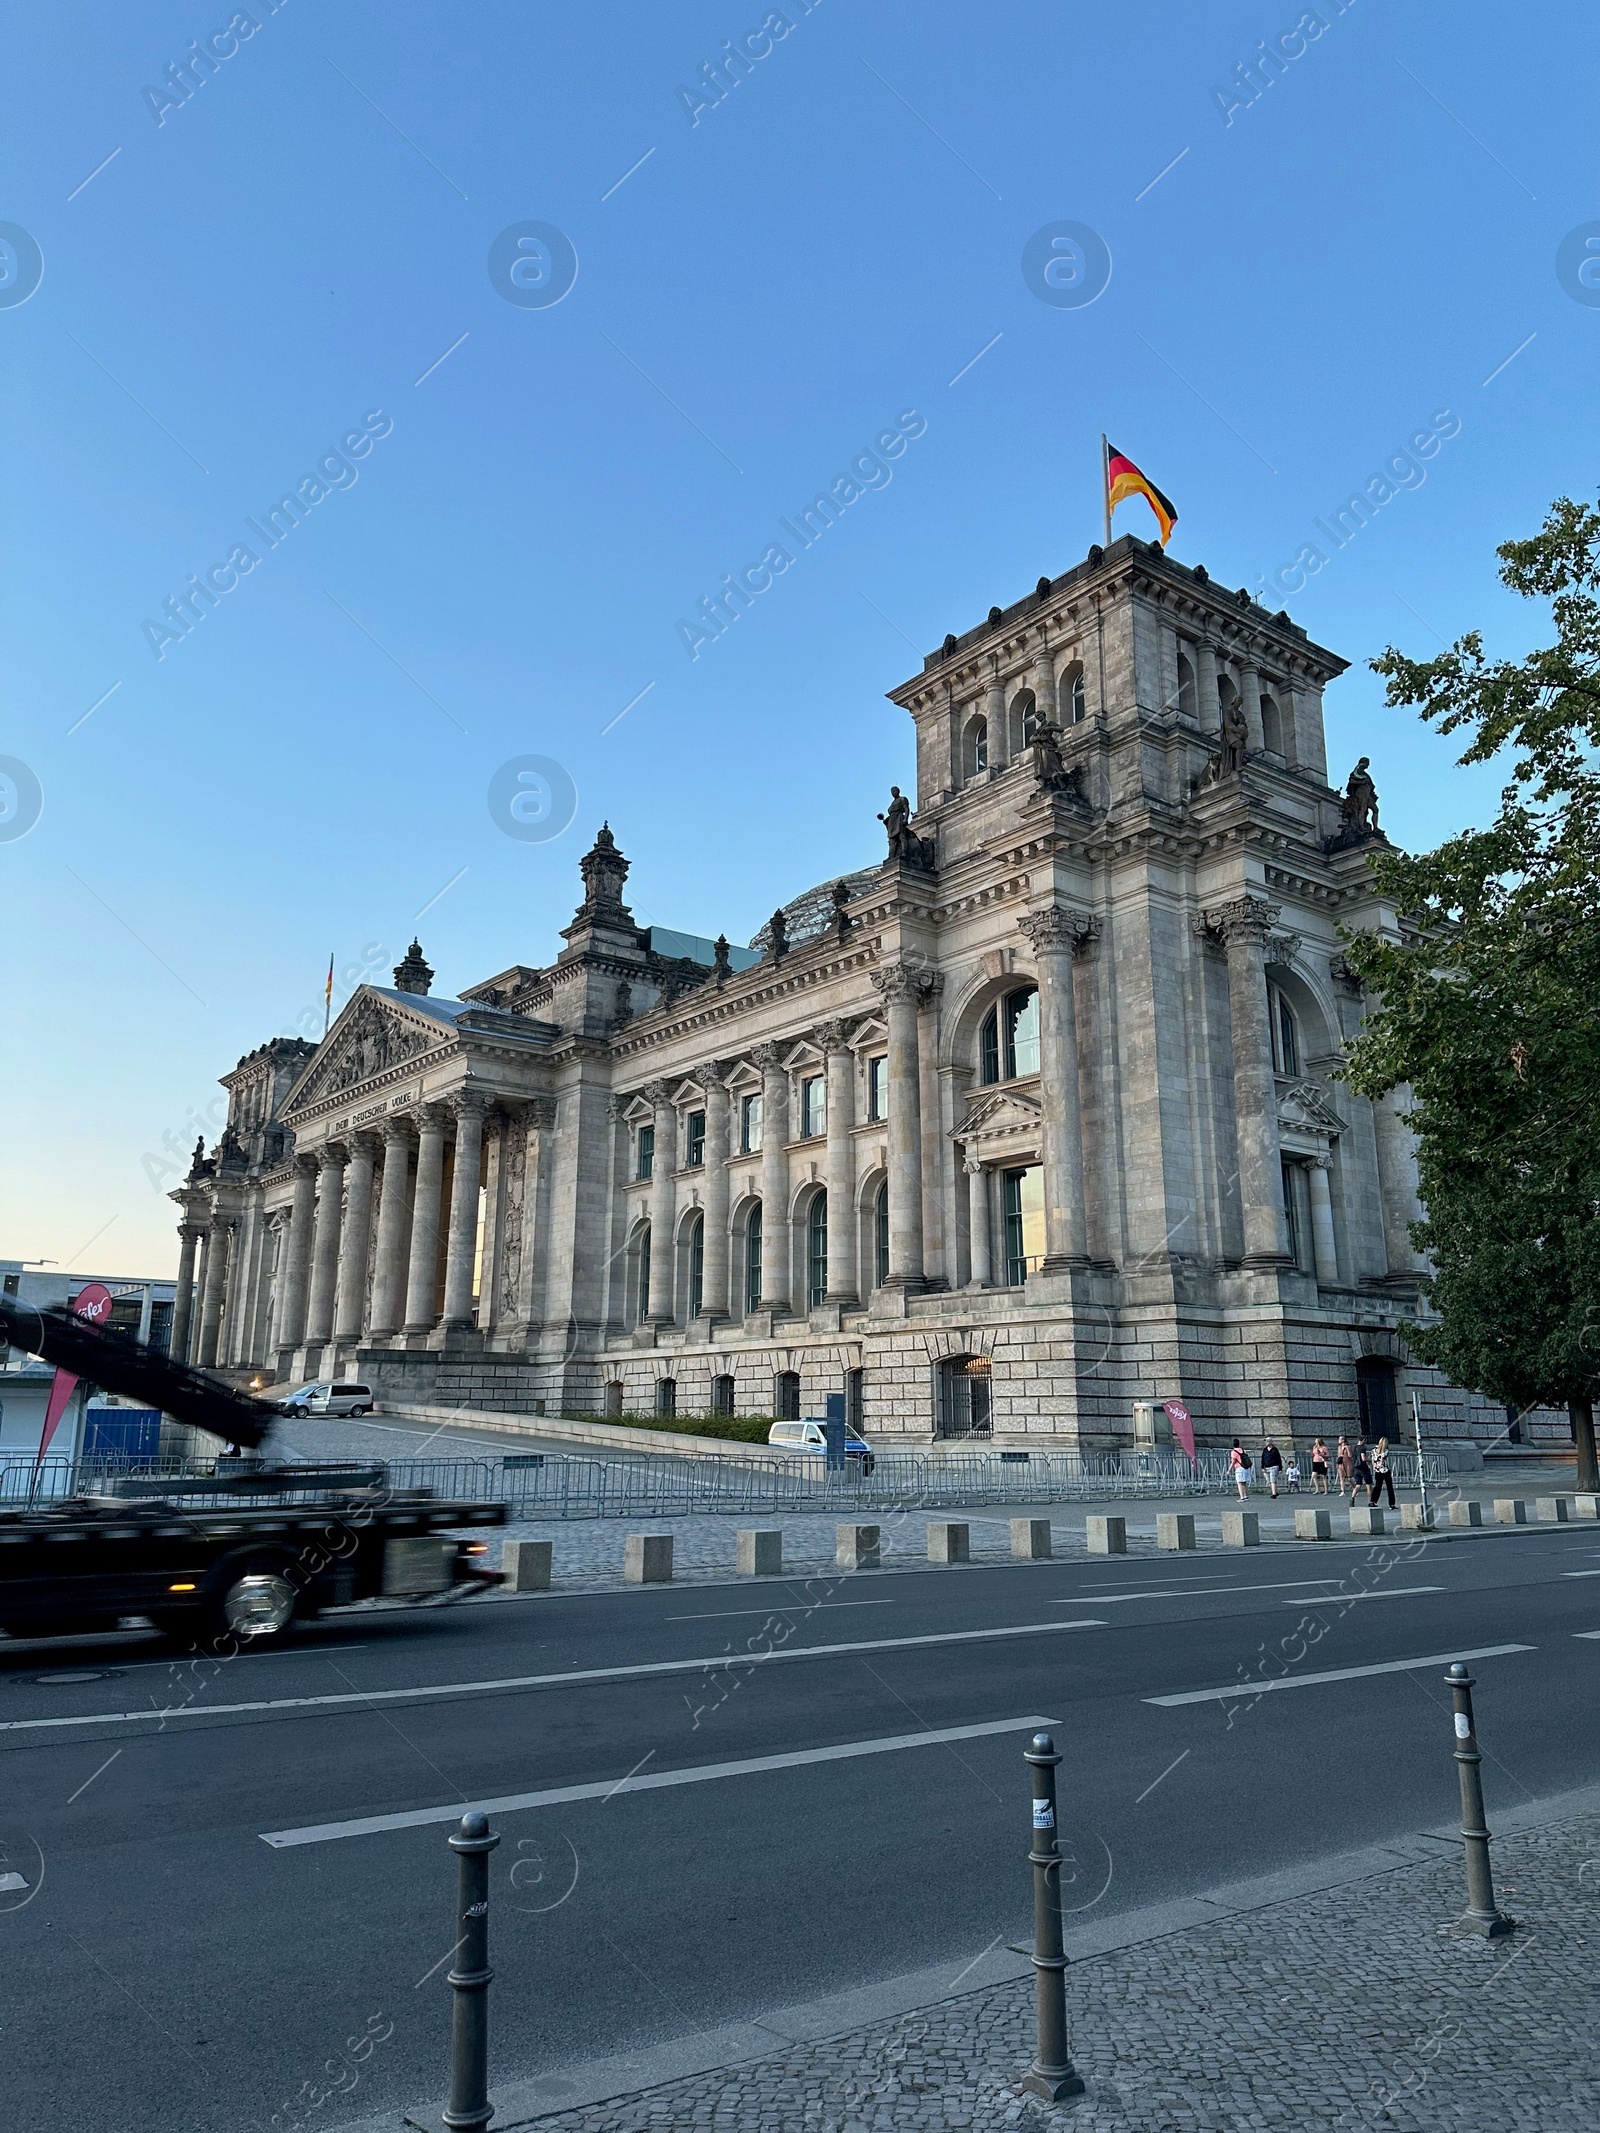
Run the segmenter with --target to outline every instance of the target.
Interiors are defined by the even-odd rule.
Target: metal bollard
[[[495,2109],[488,2099],[488,1989],[494,1974],[488,1963],[488,1855],[500,1842],[483,1813],[473,1810],[462,1817],[458,1831],[447,1840],[458,1857],[458,1935],[453,1966],[446,1980],[452,1991],[450,2095],[441,2123],[455,2133],[485,2133]]]
[[[1071,2063],[1065,2003],[1065,1959],[1060,1906],[1060,1858],[1056,1820],[1056,1770],[1062,1761],[1049,1734],[1040,1732],[1024,1754],[1033,1771],[1032,1844],[1029,1855],[1034,1872],[1034,1965],[1036,1990],[1036,2057],[1021,2085],[1024,2090],[1050,2103],[1084,2093],[1085,2084]]]
[[[1471,1693],[1473,1682],[1463,1662],[1452,1663],[1445,1678],[1453,1694],[1455,1743],[1454,1755],[1459,1767],[1462,1831],[1468,1895],[1468,1908],[1456,1928],[1496,1939],[1515,1930],[1516,1922],[1500,1912],[1495,1903],[1489,1849],[1490,1833],[1485,1825],[1480,1768],[1482,1758],[1476,1742]]]

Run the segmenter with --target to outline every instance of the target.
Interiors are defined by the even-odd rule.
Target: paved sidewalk
[[[1520,1930],[1494,1945],[1448,1931],[1464,1902],[1460,1848],[1436,1833],[1095,1926],[1081,1923],[1069,1939],[1068,1999],[1074,2057],[1089,2093],[1052,2111],[1019,2094],[1017,2082],[1032,2053],[1032,2004],[1026,1964],[1001,1949],[972,1973],[1005,1969],[1005,1981],[906,1980],[623,2059],[496,2088],[496,2131],[534,2125],[542,2133],[654,2133],[667,2128],[723,2133],[886,2133],[891,2129],[1070,2127],[1073,2133],[1223,2133],[1281,2127],[1337,2133],[1377,2127],[1415,2133],[1591,2133],[1600,2122],[1600,2075],[1592,2047],[1600,2012],[1600,1791],[1500,1816],[1496,1890]],[[881,2017],[900,1985],[900,2009]]]

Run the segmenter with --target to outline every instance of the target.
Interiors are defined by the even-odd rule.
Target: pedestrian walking
[[[1301,1493],[1301,1472],[1296,1454],[1291,1452],[1284,1474],[1287,1493]]]
[[[1336,1460],[1336,1469],[1341,1495],[1352,1489],[1355,1469],[1354,1454],[1346,1437],[1341,1435],[1338,1441]]]
[[[1314,1440],[1310,1456],[1313,1493],[1324,1496],[1328,1493],[1328,1453],[1325,1441],[1319,1436]]]
[[[1379,1439],[1371,1462],[1371,1477],[1369,1505],[1376,1506],[1386,1488],[1388,1506],[1393,1509],[1396,1504],[1395,1490],[1390,1464],[1389,1441],[1385,1435]]]
[[[1260,1462],[1263,1476],[1268,1483],[1271,1495],[1275,1500],[1278,1495],[1278,1480],[1283,1467],[1282,1453],[1270,1437],[1265,1440]]]
[[[1366,1439],[1362,1437],[1358,1441],[1355,1451],[1354,1479],[1351,1498],[1352,1505],[1361,1491],[1371,1487],[1373,1476],[1369,1447]]]
[[[1253,1468],[1250,1456],[1236,1439],[1230,1453],[1230,1469],[1236,1485],[1239,1501],[1245,1501]]]

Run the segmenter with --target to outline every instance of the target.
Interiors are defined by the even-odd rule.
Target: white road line
[[[1228,1686],[1143,1698],[1146,1703],[1167,1708],[1212,1701],[1249,1700],[1263,1693],[1447,1665],[1455,1661],[1469,1661],[1536,1650],[1534,1646],[1523,1644],[1504,1644],[1498,1646],[1455,1651],[1369,1665],[1260,1680],[1236,1682]]]
[[[359,1706],[616,1681],[674,1674],[752,1669],[779,1661],[842,1657],[894,1650],[998,1640],[1108,1626],[1104,1621],[1084,1619],[819,1646],[802,1646],[744,1655],[723,1653],[707,1657],[538,1675],[211,1705],[194,1702],[164,1710],[154,1707],[126,1712],[110,1712],[0,1723],[0,1733],[102,1724],[137,1723],[185,1717],[214,1717]]]
[[[1082,1592],[1051,1604],[1077,1605],[1089,1599],[1097,1604],[1148,1598],[1167,1598],[1191,1593],[1202,1594],[1300,1589],[1337,1583],[1337,1576],[1307,1580],[1262,1582],[1247,1581],[1216,1585],[1183,1584],[1168,1588],[1157,1588],[1119,1593]]]
[[[1600,1569],[1594,1570],[1568,1571],[1561,1574],[1570,1578],[1583,1578],[1600,1577]]]
[[[893,1598],[840,1603],[802,1603],[786,1604],[766,1609],[761,1608],[725,1611],[716,1611],[671,1615],[663,1618],[670,1621],[731,1619],[796,1612],[804,1614],[819,1611],[847,1608],[875,1607],[899,1603]]]
[[[289,1848],[365,1835],[454,1822],[471,1806],[493,1815],[666,1788],[925,1747],[1047,1727],[1060,1721],[1032,1715],[980,1724],[853,1742],[808,1750],[659,1772],[473,1801],[459,1800],[442,1806],[262,1833],[261,1840],[272,1848]]]
[[[1430,1585],[1421,1587],[1374,1590],[1348,1594],[1336,1593],[1284,1601],[1279,1604],[1302,1606],[1321,1604],[1342,1605],[1360,1601],[1387,1600],[1402,1597],[1436,1593],[1447,1590],[1445,1586]]]
[[[1600,1630],[1587,1632],[1579,1632],[1573,1633],[1575,1637],[1587,1640],[1600,1640]]]

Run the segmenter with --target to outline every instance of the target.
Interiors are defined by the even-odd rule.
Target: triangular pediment
[[[998,1088],[971,1101],[965,1114],[952,1131],[952,1138],[963,1143],[981,1147],[987,1144],[1037,1143],[1042,1127],[1042,1111],[1039,1099],[1019,1090]]]
[[[452,1030],[428,1017],[411,1015],[363,988],[352,998],[319,1048],[307,1071],[290,1095],[285,1111],[292,1115],[378,1078],[448,1040]]]
[[[1346,1123],[1320,1085],[1306,1080],[1279,1085],[1278,1112],[1280,1133],[1308,1133],[1315,1136],[1337,1136],[1345,1130]]]

